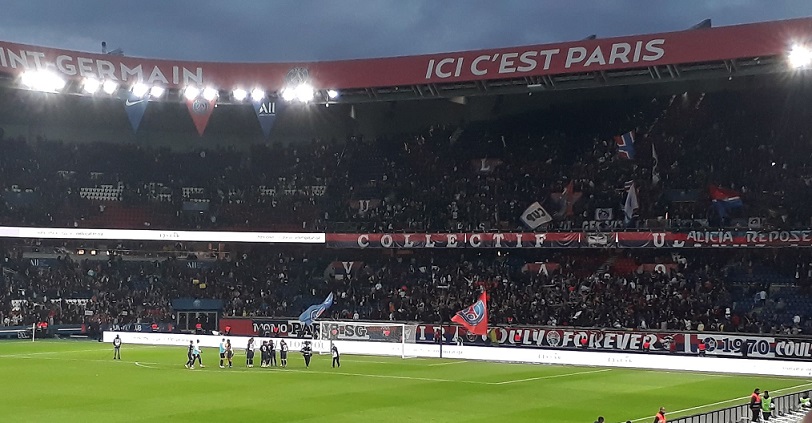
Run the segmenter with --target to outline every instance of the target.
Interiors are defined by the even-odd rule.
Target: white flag
[[[535,202],[524,211],[521,216],[521,220],[531,229],[535,229],[541,225],[552,221],[553,219],[551,215],[541,206],[539,202]]]
[[[660,181],[660,177],[658,167],[659,162],[657,154],[653,142],[652,144],[652,156],[653,160],[652,175],[652,184],[657,185]]]
[[[639,208],[639,204],[637,195],[637,191],[633,182],[627,192],[627,196],[624,207],[625,221],[627,224],[631,222],[633,217],[634,212]]]

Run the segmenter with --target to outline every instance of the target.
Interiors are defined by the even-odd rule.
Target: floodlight
[[[241,88],[237,88],[232,91],[232,98],[237,101],[244,101],[248,94],[247,91]]]
[[[201,91],[197,88],[193,86],[189,86],[185,88],[184,93],[184,97],[188,100],[193,100],[199,96]]]
[[[215,99],[219,96],[219,91],[211,87],[208,87],[204,89],[203,94],[204,99],[208,101],[211,101]]]
[[[293,88],[284,88],[281,93],[283,100],[290,102],[291,101],[296,98],[296,95]]]
[[[158,98],[162,96],[165,92],[165,88],[157,85],[152,87],[151,88],[149,92],[150,96],[154,98]]]
[[[296,99],[300,101],[305,103],[310,101],[314,98],[314,94],[313,87],[308,84],[301,84],[295,88],[295,95]]]
[[[83,91],[89,94],[93,94],[97,92],[101,87],[101,83],[98,79],[92,78],[86,78],[83,82]]]
[[[812,50],[805,46],[799,45],[793,46],[788,55],[788,59],[789,63],[792,68],[797,69],[805,67],[812,65]]]
[[[252,90],[251,95],[252,100],[258,102],[263,100],[264,99],[266,95],[265,91],[259,88],[256,88]]]
[[[148,92],[149,88],[146,84],[139,82],[131,86],[131,90],[134,96],[139,98],[143,98]]]
[[[117,90],[118,86],[117,82],[110,80],[106,80],[102,85],[102,90],[107,94],[112,94]]]
[[[66,81],[53,72],[49,71],[26,71],[21,76],[21,80],[22,84],[32,89],[40,91],[48,91],[53,92],[61,89],[65,86]]]
[[[334,99],[338,98],[340,94],[339,93],[337,90],[329,89],[331,90],[327,90],[327,94],[329,99]]]

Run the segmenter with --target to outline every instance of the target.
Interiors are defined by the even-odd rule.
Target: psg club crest
[[[560,345],[561,341],[561,335],[556,331],[549,331],[546,336],[547,344],[552,347],[556,347]]]
[[[288,71],[285,77],[285,81],[286,85],[291,86],[297,86],[309,82],[309,72],[307,68],[299,67],[295,67]]]
[[[482,322],[485,315],[486,308],[484,303],[482,300],[478,300],[478,301],[467,308],[458,312],[458,314],[468,325],[475,326]]]
[[[195,99],[192,105],[192,109],[194,113],[199,114],[206,114],[209,108],[209,102],[203,99]]]

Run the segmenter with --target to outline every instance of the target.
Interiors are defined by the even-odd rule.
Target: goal
[[[315,343],[318,354],[329,354],[334,343],[344,341],[380,343],[375,348],[382,355],[400,356],[402,358],[410,358],[405,344],[414,344],[416,339],[417,325],[406,324],[402,323],[349,321],[319,321],[318,326],[318,339],[323,342]],[[348,353],[353,352],[350,346]],[[349,346],[353,345],[349,342]]]

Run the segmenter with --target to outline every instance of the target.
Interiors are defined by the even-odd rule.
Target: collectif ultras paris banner
[[[812,230],[764,231],[720,231],[658,232],[566,232],[532,233],[511,232],[507,233],[436,233],[356,234],[343,233],[339,234],[326,234],[326,245],[331,248],[401,248],[406,249],[429,248],[706,248],[729,247],[743,248],[778,247],[812,247]]]

